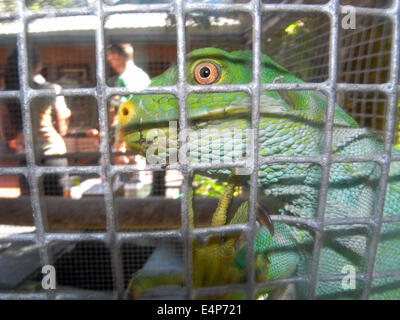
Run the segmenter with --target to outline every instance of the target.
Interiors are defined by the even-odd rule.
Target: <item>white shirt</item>
[[[135,65],[132,61],[128,61],[125,71],[121,74],[117,81],[118,85],[125,87],[131,90],[142,90],[150,85],[151,81],[148,75],[140,68]]]

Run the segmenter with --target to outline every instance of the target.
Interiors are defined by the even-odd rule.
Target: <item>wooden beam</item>
[[[168,199],[160,197],[136,198],[115,198],[115,206],[119,230],[145,230],[176,229],[181,227],[180,204],[180,199]],[[102,198],[84,198],[76,200],[66,198],[46,196],[41,198],[42,213],[47,214],[48,230],[106,230],[105,204]],[[12,199],[0,199],[0,224],[26,226],[34,225],[29,197],[21,197]],[[196,227],[203,227],[210,226],[211,217],[218,204],[218,198],[200,197],[194,201]],[[248,199],[244,197],[238,197],[233,200],[229,215],[232,215],[243,201]],[[271,207],[271,201],[266,198],[259,201],[264,208]]]

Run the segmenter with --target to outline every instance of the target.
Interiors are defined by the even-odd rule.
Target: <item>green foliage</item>
[[[17,9],[17,1],[15,0],[4,0],[0,1],[0,12],[9,12],[16,11]]]
[[[224,188],[227,184],[226,182],[222,184],[218,183],[217,179],[214,179],[210,178],[197,174],[196,174],[193,179],[194,185],[194,195],[196,196],[200,196],[219,197],[221,196],[224,189]]]
[[[26,0],[26,4],[28,8],[32,10],[36,10],[48,8],[54,8],[58,9],[63,8],[70,8],[86,6],[88,1],[84,0]]]
[[[81,176],[78,176],[74,178],[73,181],[73,185],[75,186],[79,186],[81,182]]]
[[[305,17],[301,19],[290,23],[279,33],[271,39],[271,42],[265,42],[264,44],[266,53],[268,54],[279,63],[285,66],[290,66],[291,71],[304,80],[306,80],[312,77],[314,71],[313,66],[314,62],[312,58],[318,56],[318,46],[315,39],[318,39],[315,29],[316,30],[320,21],[309,17]]]
[[[285,31],[287,34],[292,35],[297,34],[299,32],[299,28],[305,25],[304,24],[304,23],[300,20],[293,23],[286,28]]]
[[[224,191],[228,184],[227,182],[221,182],[220,180],[200,175],[201,174],[196,174],[193,179],[193,185],[194,195],[196,196],[219,197],[221,197]],[[243,190],[239,186],[235,188],[234,196],[240,195]]]
[[[395,146],[396,148],[400,149],[400,121],[398,121],[398,131],[397,144]],[[398,112],[400,115],[400,101],[398,101],[398,108],[399,108]]]

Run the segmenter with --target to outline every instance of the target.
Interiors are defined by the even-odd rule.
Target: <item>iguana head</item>
[[[147,133],[152,129],[159,128],[168,136],[168,128],[170,121],[179,121],[179,107],[177,98],[173,95],[161,94],[151,95],[131,95],[127,101],[121,104],[118,115],[119,119],[118,138],[122,138],[131,150],[143,154],[148,147],[146,140]],[[205,48],[196,50],[188,54],[186,69],[187,79],[188,84],[197,85],[243,84],[252,82],[252,53],[243,51],[229,52],[214,48]],[[200,127],[202,123],[209,125],[213,123],[224,122],[228,126],[232,127],[233,123],[228,123],[227,119],[240,118],[250,120],[251,102],[250,96],[244,92],[205,93],[189,95],[186,105],[188,117],[191,124]],[[326,111],[326,99],[322,94],[305,91],[287,91],[286,93],[278,92],[266,92],[261,95],[261,112],[268,115],[285,114],[297,115],[304,120],[318,121],[323,124]],[[262,82],[266,83],[281,82],[294,82],[301,83],[302,81],[291,74],[284,68],[265,55],[262,55]],[[159,76],[152,79],[151,86],[158,86],[173,85],[177,82],[178,76],[177,66],[173,66]],[[352,118],[346,115],[343,110],[337,107],[335,118],[336,123],[348,126],[357,126]],[[234,124],[242,127],[247,126],[244,122]]]
[[[177,98],[171,95],[155,94],[153,95],[131,95],[128,100],[119,107],[119,125],[120,133],[124,140],[132,150],[142,152],[146,149],[145,140],[146,134],[150,128],[163,128],[168,136],[167,128],[170,121],[179,121],[179,108]],[[192,51],[188,56],[186,70],[188,84],[197,85],[242,84],[252,82],[252,59],[251,52],[240,51],[229,53],[223,50],[214,48],[205,48]],[[230,115],[244,114],[249,115],[250,105],[250,98],[246,93],[240,92],[222,93],[192,94],[187,99],[187,110],[190,121],[199,122],[219,119],[223,119]],[[177,82],[178,76],[177,66],[173,66],[159,76],[152,79],[151,86],[158,86],[173,85]],[[270,76],[271,82],[284,69],[270,60],[271,71]]]

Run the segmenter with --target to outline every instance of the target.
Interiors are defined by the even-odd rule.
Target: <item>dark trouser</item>
[[[62,183],[62,178],[67,176],[66,175],[52,174],[47,174],[43,176],[41,185],[42,193],[43,195],[62,196],[64,193],[64,189]],[[55,159],[48,159],[41,161],[41,165],[46,166],[60,167],[64,167],[68,165],[68,160],[64,158],[59,158]],[[29,195],[29,189],[28,184],[25,178],[21,176],[19,183],[22,195]],[[26,165],[26,161],[23,161],[22,165]]]
[[[153,174],[153,183],[152,185],[151,196],[165,196],[166,189],[165,184],[165,179],[166,171],[154,171]]]
[[[42,185],[43,195],[63,196],[64,190],[62,182],[62,178],[67,175],[52,174],[48,174],[43,177]],[[47,159],[42,161],[42,165],[46,166],[59,167],[66,167],[68,164],[68,160],[64,158],[60,158],[56,159]]]

